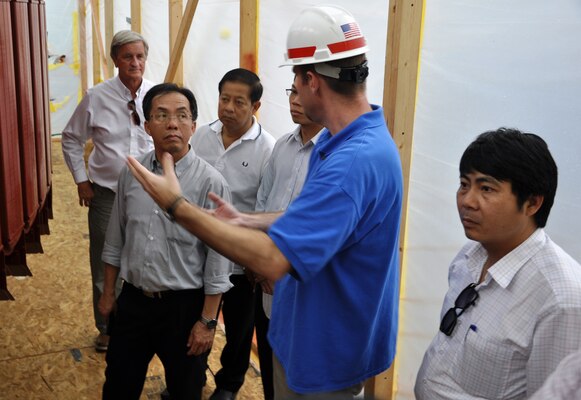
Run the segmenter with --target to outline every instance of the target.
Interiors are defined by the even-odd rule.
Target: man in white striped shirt
[[[581,266],[550,239],[544,229],[557,189],[557,167],[544,141],[538,135],[502,128],[481,134],[466,150],[460,162],[460,186],[457,193],[457,207],[466,236],[471,240],[452,261],[449,271],[449,289],[443,304],[440,329],[427,350],[416,380],[415,392],[417,400],[460,399],[525,399],[535,393],[563,358],[581,347]]]

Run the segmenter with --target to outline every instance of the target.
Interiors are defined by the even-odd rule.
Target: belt
[[[123,285],[123,287],[128,289],[128,290],[140,293],[145,296],[151,298],[158,299],[167,298],[178,292],[176,291],[169,290],[161,291],[147,291],[136,287],[130,283],[125,281]]]

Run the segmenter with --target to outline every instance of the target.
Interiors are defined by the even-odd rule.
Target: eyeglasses
[[[139,114],[137,113],[135,101],[133,100],[132,100],[128,102],[128,108],[131,112],[132,119],[135,125],[140,125],[141,121]]]
[[[176,114],[171,114],[164,112],[160,111],[150,115],[156,123],[165,123],[174,118],[176,119],[178,123],[183,124],[187,123],[192,121],[192,116],[185,112],[179,112]]]
[[[286,95],[290,97],[292,95],[296,95],[297,93],[296,89],[292,88],[288,89],[285,89],[286,93]]]
[[[460,293],[455,301],[454,306],[447,311],[442,319],[440,326],[440,331],[449,337],[454,330],[459,316],[467,309],[471,306],[474,305],[479,296],[479,295],[475,288],[477,284],[471,283]],[[461,310],[458,313],[457,310]]]

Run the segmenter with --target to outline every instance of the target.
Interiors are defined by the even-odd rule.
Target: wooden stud
[[[79,59],[82,97],[87,92],[88,88],[87,65],[86,37],[86,9],[84,0],[78,0],[78,17],[79,39]]]
[[[178,32],[183,16],[183,0],[169,0],[169,48],[172,50],[176,42],[178,36]],[[183,67],[183,58],[180,54],[180,57],[173,80],[174,83],[181,85],[183,85],[184,78]]]
[[[114,65],[113,61],[109,55],[109,51],[113,36],[114,36],[114,0],[105,0],[105,42],[103,46],[104,52],[102,56],[106,59],[107,68],[107,72],[106,77],[108,79],[114,75]]]
[[[170,55],[170,63],[165,77],[164,82],[174,82],[177,70],[177,68],[182,56],[183,50],[196,9],[198,4],[198,0],[188,0],[183,17],[180,24],[175,42]]]
[[[258,73],[258,36],[259,14],[259,0],[240,0],[240,67],[247,69],[256,73]]]
[[[131,0],[131,27],[132,31],[139,33],[141,33],[142,28],[141,9],[141,0]]]
[[[405,252],[407,225],[407,217],[413,134],[419,64],[422,24],[423,0],[389,0],[388,32],[384,81],[384,110],[388,126],[398,148],[402,164],[402,169],[404,180],[404,190],[402,202],[402,212],[399,243],[400,271],[405,263]],[[398,361],[396,355],[396,360],[388,370],[369,380],[365,387],[365,399],[382,399],[391,400],[395,389],[394,380],[394,371]],[[403,297],[403,287],[400,291],[400,298]]]
[[[99,49],[100,27],[100,19],[99,0],[91,0],[92,26],[92,44],[93,66],[93,86],[97,85],[98,83],[102,82],[101,73],[101,58]]]

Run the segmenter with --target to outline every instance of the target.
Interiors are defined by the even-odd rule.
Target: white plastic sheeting
[[[465,147],[481,132],[503,126],[514,127],[539,134],[547,141],[560,169],[559,189],[547,229],[552,238],[577,259],[581,261],[581,248],[578,244],[581,222],[581,192],[579,188],[581,137],[579,133],[581,125],[581,3],[577,0],[557,0],[550,2],[538,0],[489,0],[477,2],[466,0],[430,0],[426,3],[410,188],[407,247],[407,262],[405,267],[396,378],[398,399],[411,399],[415,376],[425,349],[436,332],[441,304],[447,285],[447,265],[465,240],[456,212],[455,193],[458,183],[458,161]],[[239,1],[200,0],[184,51],[185,85],[193,90],[198,100],[200,112],[198,123],[205,123],[217,118],[217,84],[225,72],[239,65]],[[278,137],[292,129],[285,89],[291,85],[293,76],[290,67],[277,67],[282,62],[288,26],[303,7],[330,2],[263,0],[260,6],[259,74],[265,88],[259,117],[266,130]],[[343,6],[354,14],[369,42],[370,73],[368,90],[370,102],[382,104],[388,0],[367,0],[358,3],[342,0],[331,2]],[[167,0],[142,0],[142,32],[151,45],[145,77],[156,82],[163,81],[169,58]],[[72,14],[76,9],[76,0],[46,2],[50,51],[69,55],[68,51],[54,48],[72,41],[72,29],[54,16]],[[115,1],[115,30],[129,29],[130,1]],[[51,73],[51,97],[67,90],[53,81]],[[91,37],[89,18],[86,36]],[[74,86],[74,79],[63,80]]]
[[[198,124],[210,122],[217,118],[218,82],[226,72],[239,66],[239,0],[200,0],[189,33],[184,50],[184,84],[195,92],[199,108]],[[279,137],[293,129],[288,110],[288,100],[283,89],[290,87],[293,77],[291,67],[278,67],[284,60],[286,34],[292,21],[303,8],[312,5],[329,3],[321,1],[298,1],[268,0],[260,3],[259,30],[259,73],[265,89],[258,117],[266,130]],[[387,30],[387,0],[366,0],[366,7],[354,7],[351,1],[341,0],[332,3],[346,8],[354,14],[368,40],[371,50],[369,54],[371,73],[368,84],[371,101],[378,104],[382,102],[385,49]],[[142,0],[142,33],[149,42],[150,48],[145,77],[155,82],[163,82],[169,62],[168,0]],[[59,53],[67,54],[67,63],[72,62],[72,15],[77,11],[77,2],[72,0],[46,2],[48,18],[49,42]],[[130,1],[116,1],[114,11],[114,30],[130,29]],[[86,0],[87,17],[86,21],[89,86],[92,86],[91,17],[90,1]],[[71,84],[78,88],[78,78],[71,77],[67,87],[55,82],[50,88],[57,100],[71,93]],[[59,133],[73,110],[66,109],[53,116],[53,133]],[[101,0],[101,26],[104,33],[104,6]],[[108,53],[109,43],[104,43]],[[184,8],[187,0],[183,0]]]
[[[576,259],[581,260],[579,241],[581,222],[581,192],[579,188],[581,137],[581,67],[581,3],[577,0],[558,0],[551,2],[524,0],[491,0],[476,2],[468,0],[431,0],[426,2],[418,97],[417,102],[408,217],[407,262],[401,310],[398,362],[398,399],[412,399],[415,377],[425,350],[438,328],[440,307],[447,288],[447,269],[450,261],[466,240],[456,212],[455,193],[459,183],[458,163],[464,149],[479,133],[502,126],[513,127],[538,134],[546,140],[559,167],[559,186],[555,203],[547,225],[549,235]]]

